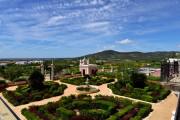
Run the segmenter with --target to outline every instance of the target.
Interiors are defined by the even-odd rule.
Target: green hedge
[[[117,82],[113,84],[108,84],[108,88],[110,88],[114,94],[120,95],[142,100],[149,102],[159,102],[157,101],[165,99],[170,93],[170,90],[168,90],[162,86],[158,84],[152,83],[148,83],[147,82],[146,87],[142,88],[133,88],[130,83],[124,84],[121,83],[123,82],[118,82],[120,81]]]
[[[108,111],[101,109],[89,109],[91,110],[88,109],[84,110],[86,109],[82,110],[81,109],[80,114],[83,116],[92,118],[96,120],[103,120],[108,117],[110,113],[108,113]]]
[[[45,105],[39,106],[30,106],[27,112],[27,110],[26,109],[25,116],[26,117],[31,117],[27,120],[35,118],[34,119],[36,120],[36,118],[46,119],[57,120],[69,120],[73,118],[82,119],[104,120],[116,120],[120,119],[126,115],[132,110],[134,109],[138,110],[136,115],[133,119],[138,118],[143,119],[142,118],[147,116],[151,110],[151,106],[152,105],[139,102],[140,103],[130,101],[130,100],[125,99],[111,96],[104,96],[100,95],[96,96],[93,100],[91,96],[84,95],[76,96],[72,95],[67,97],[62,97],[59,101],[52,103],[52,102]],[[32,112],[32,117],[30,113],[29,115],[28,112]],[[79,112],[79,115],[76,114],[76,112]],[[25,110],[21,111],[24,112],[24,111]]]
[[[14,91],[9,91],[7,90],[3,91],[3,96],[11,103],[15,106],[23,104],[26,104],[30,102],[37,101],[47,98],[55,96],[61,95],[65,92],[64,91],[67,87],[67,86],[63,84],[59,85],[58,83],[52,82],[45,82],[44,88],[40,90],[36,90],[32,89],[28,86],[20,86]]]
[[[24,109],[20,112],[26,117],[27,120],[41,120],[38,116],[31,112],[26,109]]]
[[[56,109],[56,112],[60,115],[61,119],[65,120],[69,120],[71,117],[75,115],[75,112],[71,110],[69,110],[63,107],[58,107],[60,108]]]
[[[126,114],[126,113],[132,109],[133,109],[133,105],[130,105],[126,107],[122,109],[121,109],[115,114],[117,117],[121,117]]]

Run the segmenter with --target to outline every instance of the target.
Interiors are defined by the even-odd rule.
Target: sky
[[[143,52],[156,51],[180,51],[180,0],[0,0],[0,58],[45,57],[74,57],[106,50],[115,50],[123,52],[132,51],[139,51]]]

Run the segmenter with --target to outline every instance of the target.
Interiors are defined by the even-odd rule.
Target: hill
[[[148,53],[140,52],[120,52],[112,50],[107,50],[100,52],[96,53],[83,56],[82,57],[94,58],[98,60],[121,60],[119,59],[124,60],[161,60],[166,58],[175,57],[176,57],[177,53],[179,54],[180,52],[173,51],[169,51],[147,52]]]

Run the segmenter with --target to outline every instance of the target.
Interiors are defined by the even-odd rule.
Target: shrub
[[[63,84],[59,85],[58,83],[50,82],[46,83],[46,81],[44,86],[43,89],[39,90],[40,89],[32,89],[31,87],[27,86],[22,86],[18,87],[15,91],[9,91],[5,90],[3,93],[4,97],[11,103],[16,106],[19,105],[31,102],[40,100],[51,97],[59,95],[62,95],[64,91],[67,87],[67,86]]]
[[[5,80],[0,80],[0,90],[4,90],[7,86],[7,84]]]
[[[44,75],[42,75],[40,71],[34,71],[30,76],[28,79],[28,83],[31,88],[34,89],[41,89],[43,87]]]
[[[63,107],[59,107],[61,108],[56,109],[56,111],[60,116],[63,120],[68,120],[73,116],[75,115],[75,112],[71,110],[69,110]]]
[[[115,103],[109,101],[103,100],[96,100],[92,102],[92,105],[96,106],[96,108],[110,111],[112,109],[115,107]]]
[[[134,106],[130,105],[124,108],[119,110],[120,111],[115,114],[115,115],[119,117],[121,117],[126,114],[126,113],[132,109],[134,108],[132,107]]]
[[[137,120],[140,118],[144,118],[145,117],[152,111],[151,106],[150,104],[142,103],[137,103],[133,105],[139,108],[139,110],[137,114],[134,118],[133,120],[136,119],[134,120],[138,119]],[[136,118],[136,116],[137,116],[137,117]]]
[[[119,118],[115,115],[111,115],[108,119],[105,120],[117,120]]]
[[[138,73],[132,73],[131,77],[130,78],[133,83],[133,86],[139,88],[144,88],[145,86],[145,82],[146,84],[147,79],[146,75]]]
[[[131,120],[142,120],[141,116],[136,116],[130,119]]]
[[[142,95],[142,100],[146,101],[151,102],[153,101],[153,97],[152,97],[148,95]]]
[[[61,100],[53,103],[49,103],[45,105],[39,106],[30,106],[28,112],[31,112],[35,117],[43,119],[60,120],[80,119],[81,118],[89,120],[91,119],[94,120],[115,120],[120,119],[125,115],[131,111],[132,109],[137,108],[137,110],[141,110],[141,113],[137,113],[133,120],[135,120],[140,117],[140,119],[146,115],[148,114],[151,109],[151,105],[150,104],[140,103],[132,103],[132,101],[126,99],[115,97],[105,96],[99,95],[94,98],[96,99],[92,99],[91,96],[84,95],[76,96],[72,95],[68,97],[62,97]],[[81,113],[78,117],[76,114],[77,111]]]
[[[90,107],[90,103],[88,101],[84,101],[81,100],[77,101],[73,101],[72,104],[73,108],[84,109],[86,109]]]
[[[28,111],[27,109],[23,109],[21,112],[27,119],[28,120],[42,120],[40,118],[33,113]]]
[[[112,84],[108,84],[108,88],[110,88],[114,94],[125,96],[133,98],[142,100],[150,102],[158,102],[156,101],[161,100],[167,97],[170,93],[170,91],[162,87],[161,85],[153,83],[149,83],[147,82],[145,87],[143,88],[134,88],[130,83],[126,83],[126,85],[123,81],[123,83],[119,81],[117,82]]]
[[[92,109],[88,110],[82,110],[80,111],[80,115],[92,118],[96,120],[103,120],[109,116],[109,115],[108,111],[107,111],[100,109]]]

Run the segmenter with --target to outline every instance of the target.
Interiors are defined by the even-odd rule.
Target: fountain
[[[76,91],[80,94],[88,94],[95,93],[99,92],[99,89],[91,86],[89,84],[89,79],[87,76],[85,83],[85,85],[78,86],[76,89]]]

